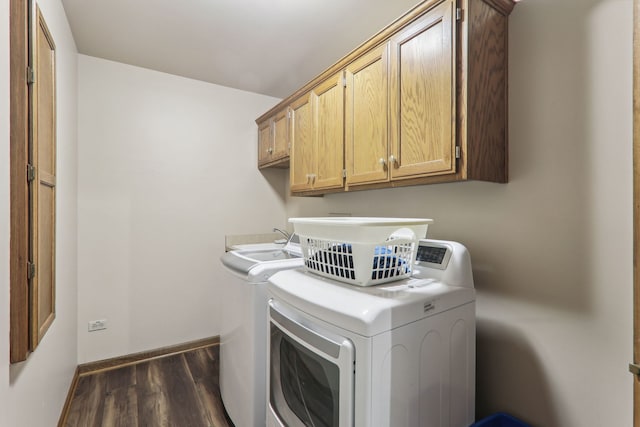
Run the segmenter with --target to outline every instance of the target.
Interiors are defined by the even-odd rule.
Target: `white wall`
[[[517,5],[510,19],[510,181],[507,185],[477,182],[457,183],[330,195],[320,198],[290,198],[287,206],[288,216],[323,215],[334,212],[381,216],[413,216],[435,218],[429,237],[462,241],[471,251],[478,294],[477,410],[480,417],[499,410],[508,411],[537,427],[632,426],[632,378],[626,368],[632,357],[632,229],[631,84],[632,0],[607,1],[563,0],[525,0]]]
[[[86,56],[79,56],[79,160],[78,355],[80,363],[176,344],[219,334],[219,286],[225,275],[218,258],[224,251],[224,234],[260,233],[285,224],[285,171],[258,172],[255,118],[277,103],[277,99]],[[88,320],[108,318],[108,329],[89,333],[87,327]]]
[[[0,153],[0,203],[0,326],[0,386],[0,426],[56,426],[77,362],[76,316],[77,312],[77,275],[76,264],[77,250],[76,207],[77,140],[76,136],[77,122],[77,51],[60,0],[42,0],[38,2],[56,44],[57,80],[57,161],[56,282],[57,286],[56,303],[56,319],[35,352],[31,354],[26,362],[9,366],[9,165],[8,161],[9,145],[9,79],[8,0],[0,0],[0,85]]]

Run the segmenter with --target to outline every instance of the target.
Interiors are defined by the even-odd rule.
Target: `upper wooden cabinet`
[[[284,108],[279,110],[269,117],[258,122],[258,167],[289,167],[289,108]]]
[[[345,110],[345,141],[346,185],[355,185],[363,183],[379,182],[388,181],[388,172],[387,163],[389,155],[389,115],[388,72],[389,44],[385,43],[354,61],[346,67],[345,74],[346,79]]]
[[[391,154],[389,158],[389,171],[392,179],[440,174],[449,174],[456,171],[455,152],[456,143],[455,132],[455,87],[453,29],[452,23],[454,11],[454,5],[450,0],[436,6],[415,22],[409,25],[391,38],[390,59],[391,66],[390,77],[390,126]]]
[[[339,188],[343,188],[344,140],[343,135],[344,95],[342,73],[332,76],[293,102],[290,107],[291,115],[289,132],[292,148],[290,165],[290,186],[292,192],[304,192]]]
[[[453,29],[452,25],[454,10],[451,2],[445,2],[435,7],[392,37],[389,41],[356,59],[346,67],[346,185],[351,186],[383,182],[414,177],[454,173],[456,168],[455,155],[456,150],[454,97],[455,87]]]
[[[320,84],[313,90],[314,112],[315,142],[316,150],[315,154],[316,164],[315,171],[311,171],[313,189],[324,189],[339,188],[343,186],[344,145],[344,91],[342,73],[338,73]]]
[[[314,123],[313,104],[312,97],[316,96],[311,93],[307,93],[296,100],[291,104],[290,137],[292,147],[290,155],[296,160],[290,163],[290,185],[291,191],[306,191],[312,188],[310,175],[312,170],[315,170],[316,152],[315,153]]]
[[[291,146],[291,191],[295,194],[319,194],[327,192],[446,182],[473,179],[507,183],[508,175],[507,108],[507,20],[515,4],[512,0],[427,0],[412,9],[257,120],[259,127],[267,119],[273,120],[278,111],[290,110],[289,139]],[[296,110],[300,120],[296,123]]]
[[[278,112],[273,119],[273,140],[271,156],[274,161],[282,159],[289,155],[289,141],[288,128],[289,112],[288,108]]]
[[[258,165],[259,167],[269,163],[273,143],[272,142],[272,137],[273,135],[271,125],[272,121],[270,118],[259,123],[258,124]]]

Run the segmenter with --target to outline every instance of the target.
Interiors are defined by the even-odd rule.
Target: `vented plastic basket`
[[[428,225],[434,221],[427,219],[405,218],[340,217],[328,217],[324,218],[290,218],[289,222],[293,224],[294,230],[299,236],[306,268],[311,272],[343,282],[360,286],[369,286],[401,279],[410,276],[418,240],[426,236]]]

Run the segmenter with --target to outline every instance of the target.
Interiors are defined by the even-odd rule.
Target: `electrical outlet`
[[[101,320],[97,320],[89,321],[88,326],[88,331],[91,332],[101,330],[103,330],[107,328],[107,320],[105,319],[99,319]]]

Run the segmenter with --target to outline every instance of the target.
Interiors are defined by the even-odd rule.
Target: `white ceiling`
[[[249,91],[282,98],[286,97],[416,4],[419,0],[62,0],[80,53]]]

